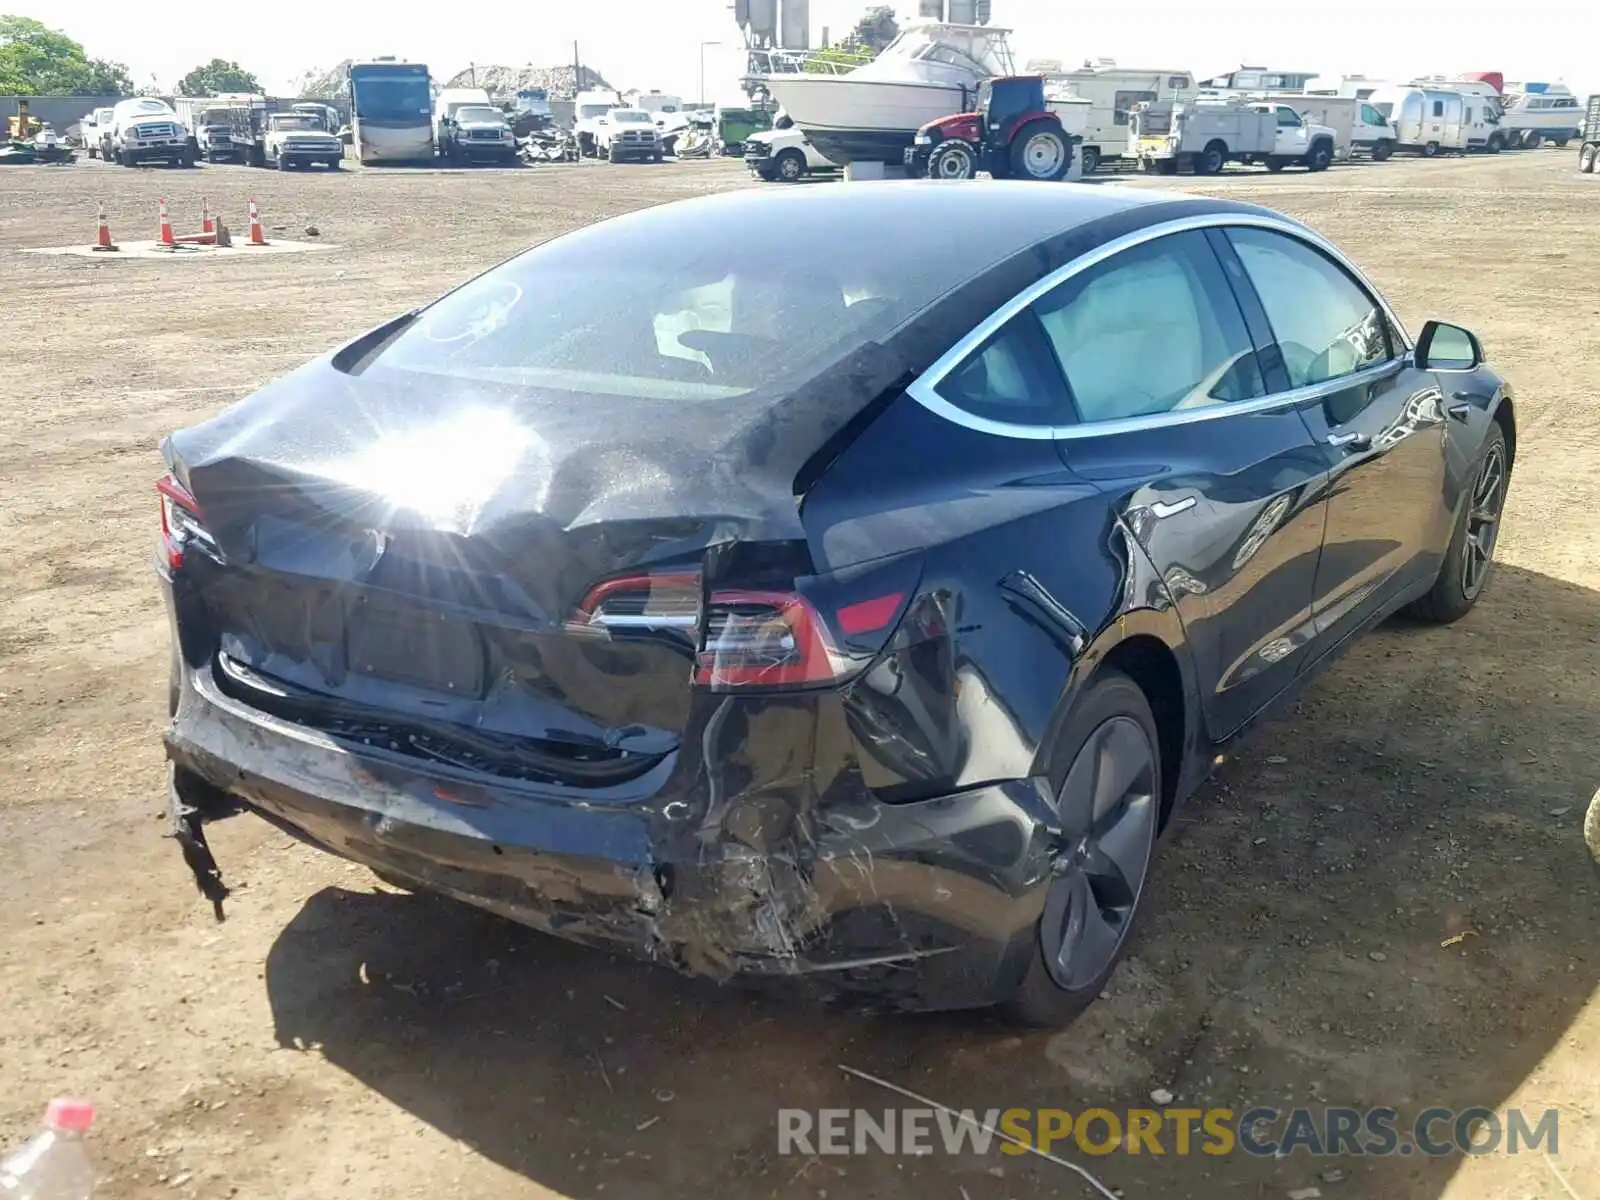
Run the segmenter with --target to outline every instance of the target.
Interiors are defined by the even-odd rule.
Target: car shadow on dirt
[[[845,1063],[956,1107],[1150,1108],[1151,1089],[1169,1089],[1180,1107],[1394,1106],[1401,1130],[1424,1107],[1503,1107],[1589,1001],[1600,975],[1594,935],[1596,876],[1581,843],[1582,806],[1600,778],[1591,736],[1600,723],[1600,595],[1504,565],[1480,609],[1450,630],[1395,623],[1366,637],[1283,719],[1263,726],[1234,751],[1171,829],[1140,939],[1099,1004],[1061,1033],[1019,1033],[982,1014],[871,1018],[705,984],[550,939],[447,900],[384,890],[327,889],[311,897],[273,944],[265,976],[280,1044],[309,1047],[386,1098],[503,1166],[568,1196],[945,1195],[1080,1194],[1063,1167],[1029,1157],[779,1156],[778,1108],[897,1107],[902,1101],[838,1070]],[[1340,1170],[1355,1194],[1409,1200],[1438,1197],[1462,1158],[1178,1156],[1170,1140],[1165,1156],[1087,1156],[1070,1143],[1057,1147],[1127,1194],[1236,1197],[1304,1187]],[[1529,1156],[1529,1192],[1552,1182]]]

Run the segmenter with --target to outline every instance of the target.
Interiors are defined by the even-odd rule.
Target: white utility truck
[[[1195,174],[1219,174],[1228,162],[1261,163],[1274,172],[1290,165],[1301,165],[1312,171],[1324,170],[1333,162],[1336,140],[1333,129],[1306,122],[1294,108],[1277,102],[1228,100],[1207,102],[1157,102],[1135,106],[1130,121],[1130,141],[1142,169],[1172,175],[1187,165]]]

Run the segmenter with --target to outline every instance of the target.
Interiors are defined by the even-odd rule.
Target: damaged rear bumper
[[[175,828],[201,889],[219,908],[226,891],[206,845],[202,822],[247,809],[312,845],[368,866],[386,877],[457,898],[545,932],[715,979],[772,979],[819,998],[854,996],[875,1006],[924,1009],[980,1006],[1007,998],[1036,949],[1034,930],[1051,868],[1045,792],[1032,780],[999,783],[917,803],[884,804],[866,793],[817,806],[801,832],[775,841],[762,835],[760,796],[723,809],[679,793],[666,800],[573,803],[509,782],[422,767],[373,748],[344,744],[256,711],[219,692],[204,672],[185,667],[177,711],[166,735]]]

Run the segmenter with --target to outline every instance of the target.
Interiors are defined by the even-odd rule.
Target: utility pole
[[[574,83],[574,100],[576,100],[577,93],[583,90],[581,74],[582,70],[578,43],[575,39],[573,47]]]

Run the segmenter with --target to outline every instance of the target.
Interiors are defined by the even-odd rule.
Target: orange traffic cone
[[[102,252],[116,252],[119,248],[112,240],[103,203],[98,206],[98,230],[97,241],[93,249]]]
[[[175,237],[170,223],[166,200],[162,198],[159,202],[159,227],[158,246],[171,247],[175,245]]]
[[[202,225],[201,232],[209,234],[215,232],[213,220],[209,213],[208,206],[206,199],[202,196]]]
[[[249,214],[249,235],[248,244],[254,246],[262,246],[267,244],[262,227],[256,202],[252,198],[249,202],[248,210]]]

